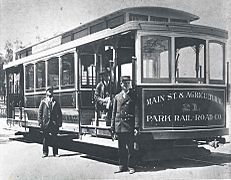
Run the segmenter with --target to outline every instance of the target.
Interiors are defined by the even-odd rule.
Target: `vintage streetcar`
[[[6,72],[7,92],[7,120],[9,124],[18,124],[32,130],[38,128],[37,115],[39,103],[44,96],[46,87],[53,86],[55,98],[59,101],[63,114],[63,125],[61,132],[72,132],[80,135],[87,134],[100,138],[110,138],[110,126],[106,125],[104,113],[100,114],[99,118],[95,115],[94,92],[96,85],[100,79],[99,73],[105,68],[110,68],[111,84],[112,84],[110,97],[113,98],[116,92],[120,92],[120,76],[131,75],[133,87],[137,92],[139,110],[138,115],[140,126],[139,135],[137,139],[141,151],[151,153],[157,150],[171,149],[177,146],[197,145],[202,142],[211,143],[216,147],[218,143],[224,143],[224,136],[228,134],[229,130],[226,126],[226,110],[228,91],[228,76],[229,70],[226,61],[226,43],[228,36],[227,31],[221,29],[193,24],[200,17],[183,11],[161,7],[135,7],[120,10],[90,22],[57,36],[16,52],[14,60],[3,66]]]

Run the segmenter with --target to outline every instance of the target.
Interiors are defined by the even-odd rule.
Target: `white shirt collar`
[[[129,89],[127,92],[123,91],[122,90],[122,94],[123,98],[125,98],[129,92]]]
[[[47,96],[47,101],[50,102],[48,101],[53,101],[53,97],[49,98],[51,97]]]

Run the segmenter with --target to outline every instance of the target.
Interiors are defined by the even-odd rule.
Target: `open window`
[[[206,41],[201,39],[185,37],[180,37],[175,39],[175,47],[176,53],[175,66],[175,70],[176,82],[181,83],[205,83],[205,53],[206,48],[205,47]]]

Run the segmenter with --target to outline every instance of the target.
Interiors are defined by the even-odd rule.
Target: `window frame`
[[[76,87],[75,86],[75,56],[74,52],[69,52],[71,53],[67,53],[60,56],[61,60],[61,72],[60,70],[61,74],[60,76],[61,80],[60,78],[60,83],[61,89],[72,88]],[[73,75],[73,83],[71,84],[65,84],[64,86],[63,81],[63,60],[64,62],[63,57],[67,55],[73,55],[73,73],[72,71]]]
[[[33,63],[29,63],[25,65],[25,92],[34,92],[35,88],[35,64]],[[27,80],[27,76],[28,76],[26,72],[27,72],[27,68],[28,66],[32,66],[33,72],[33,88],[30,89],[30,85],[28,84],[28,88],[27,85],[27,81],[29,83],[28,80]]]
[[[35,64],[36,72],[35,70],[36,75],[36,79],[35,84],[36,91],[38,91],[45,90],[46,86],[47,77],[46,76],[46,61],[37,61]],[[44,63],[44,73],[45,83],[43,87],[38,87],[37,84],[38,77],[37,68],[37,64],[39,64],[40,63]]]
[[[149,20],[149,16],[147,15],[135,13],[129,13],[129,21],[148,21]]]
[[[96,69],[97,67],[95,65],[95,54],[91,54],[84,53],[80,54],[79,62],[80,64],[79,70],[81,72],[79,72],[80,88],[83,89],[91,89],[96,87],[97,85],[97,69]],[[84,56],[93,56],[93,66],[95,69],[95,79],[94,77],[93,82],[95,82],[95,84],[91,85],[93,84],[89,84],[85,85],[82,83],[83,78],[82,80],[83,77],[82,72],[82,63],[83,59],[81,57]],[[97,54],[97,61],[101,61],[100,58],[101,60],[101,55],[99,54]],[[87,66],[90,67],[92,66]]]
[[[48,87],[51,86],[55,89],[59,89],[60,83],[60,76],[59,72],[60,68],[59,60],[59,56],[54,56],[48,59],[47,60],[47,85]],[[49,81],[49,71],[50,73],[49,68],[49,61],[53,60],[56,59],[57,59],[58,67],[58,84],[56,85],[55,86],[50,84]]]
[[[160,83],[171,83],[171,58],[172,60],[171,55],[172,57],[171,52],[172,47],[171,40],[171,36],[156,34],[142,33],[139,38],[140,44],[140,53],[141,69],[137,71],[139,71],[141,72],[140,76],[141,80],[141,84],[145,84]],[[143,56],[143,52],[142,43],[143,37],[145,37],[147,36],[157,37],[166,38],[167,41],[168,39],[168,78],[161,78],[161,77],[157,79],[151,78],[144,78],[144,68],[143,70],[144,65]]]
[[[174,37],[175,39],[174,51],[176,51],[176,39],[179,38],[185,38],[196,39],[202,41],[204,41],[204,57],[203,62],[204,60],[203,64],[204,63],[203,69],[202,73],[203,72],[202,78],[198,77],[199,78],[195,77],[177,77],[176,73],[177,73],[176,64],[174,70],[176,72],[175,74],[175,82],[178,83],[187,84],[185,83],[196,84],[206,84],[206,62],[207,64],[206,57],[207,59],[206,54],[206,52],[208,48],[206,42],[206,40],[200,37],[195,36],[191,36],[183,35],[184,36],[180,36]],[[188,47],[192,47],[190,46],[185,46]],[[176,59],[175,60],[176,62]]]
[[[208,54],[209,58],[208,56],[209,66],[208,71],[209,77],[209,82],[207,83],[212,84],[223,84],[224,86],[225,82],[225,65],[226,53],[225,55],[226,44],[223,42],[216,40],[209,40],[208,43],[208,50],[209,54],[208,52],[209,56]],[[210,72],[211,64],[210,57],[211,57],[209,45],[210,43],[214,43],[222,45],[223,59],[223,64],[222,68],[223,68],[222,78],[223,76],[222,80],[212,79],[210,78],[211,76]]]

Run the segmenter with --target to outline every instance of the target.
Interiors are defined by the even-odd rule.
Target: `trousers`
[[[49,145],[52,146],[53,150],[53,155],[57,155],[58,153],[58,145],[57,147],[58,141],[57,137],[58,131],[54,130],[53,131],[45,130],[43,132],[43,154],[44,154],[48,155],[49,151]]]
[[[117,133],[118,141],[118,150],[119,162],[120,168],[124,169],[129,168],[127,167],[134,168],[135,166],[135,159],[134,142],[134,137],[133,133]]]

